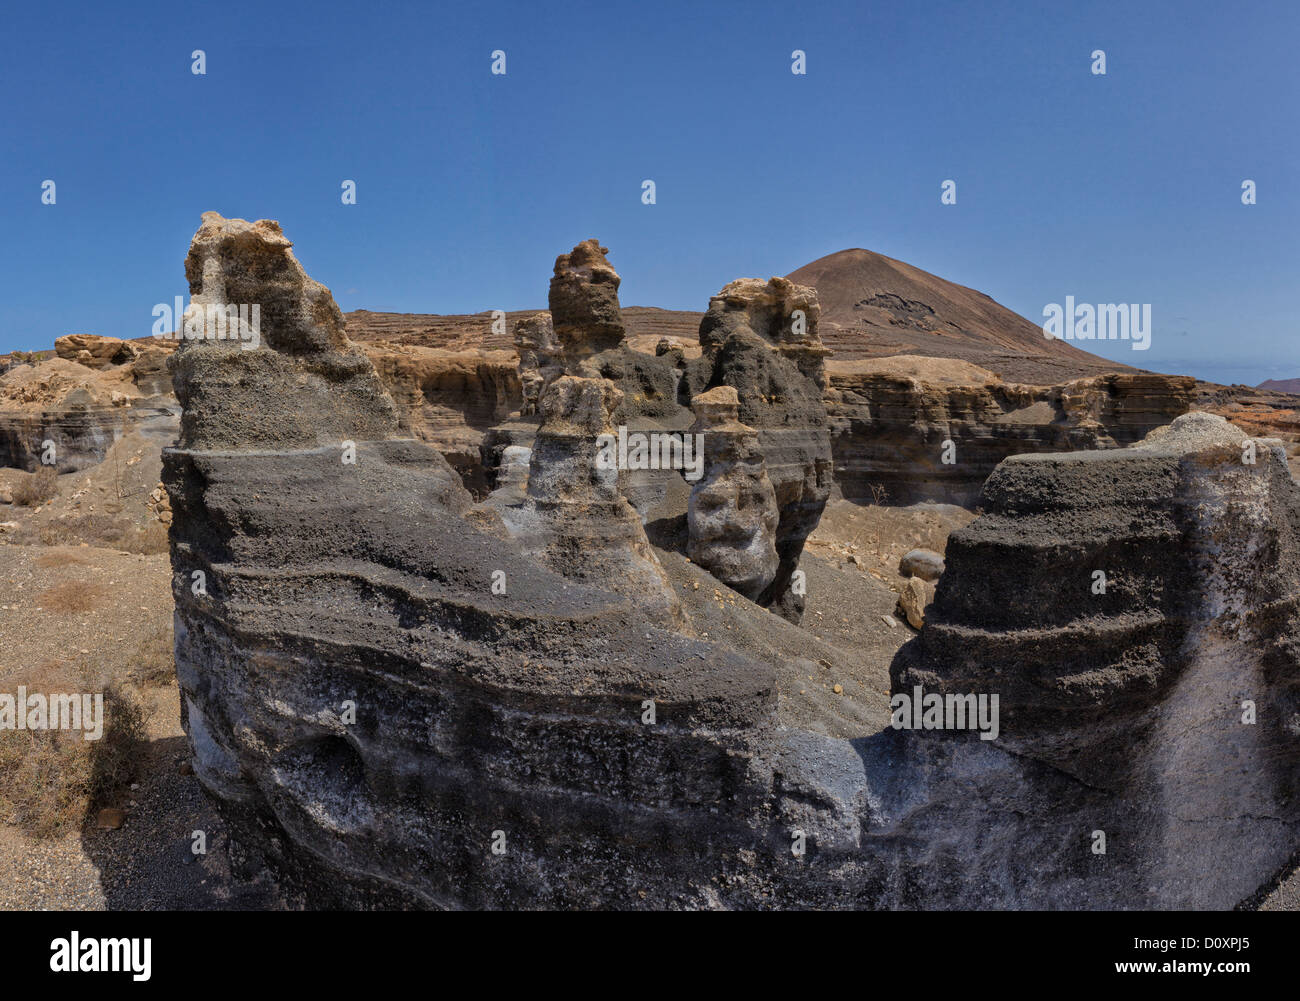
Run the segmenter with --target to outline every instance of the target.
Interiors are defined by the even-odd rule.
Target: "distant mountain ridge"
[[[821,336],[837,361],[905,355],[960,359],[989,370],[1010,381],[1048,385],[1107,372],[1132,372],[1135,368],[1087,353],[1063,341],[1045,339],[1041,328],[980,292],[952,283],[908,264],[858,247],[827,255],[785,276],[793,281],[816,287],[822,305]],[[513,322],[538,310],[517,310],[507,314],[507,333],[493,333],[490,312],[456,315],[387,313],[358,310],[346,314],[349,336],[358,341],[382,340],[457,350],[512,349]],[[695,345],[703,312],[625,305],[623,315],[629,338],[638,349],[652,350],[659,337],[672,337]]]
[[[1300,378],[1293,378],[1284,380],[1266,380],[1257,385],[1258,389],[1291,394],[1300,395]]]
[[[985,294],[938,277],[906,263],[859,247],[827,255],[786,275],[790,280],[817,288],[822,307],[820,335],[837,360],[901,355],[916,355],[961,359],[992,371],[1008,381],[1049,384],[1106,372],[1132,372],[1133,367],[1085,352],[1064,341],[1045,338],[1042,327],[1006,308]]]

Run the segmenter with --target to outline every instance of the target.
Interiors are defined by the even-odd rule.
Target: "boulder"
[[[900,575],[906,577],[918,577],[925,581],[933,582],[938,580],[944,571],[944,559],[941,554],[925,549],[913,549],[907,553],[900,559],[899,568]]]

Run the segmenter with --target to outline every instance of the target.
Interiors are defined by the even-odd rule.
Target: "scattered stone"
[[[99,829],[113,830],[120,829],[124,824],[127,816],[125,810],[118,808],[105,808],[100,810],[97,816],[96,825]]]
[[[902,557],[899,564],[899,574],[905,577],[919,577],[924,580],[932,582],[937,581],[944,571],[944,559],[941,555],[931,550],[921,549],[913,549]]]
[[[934,586],[918,577],[911,577],[906,580],[900,593],[896,611],[904,616],[912,627],[919,630],[924,626],[924,610],[933,598]]]

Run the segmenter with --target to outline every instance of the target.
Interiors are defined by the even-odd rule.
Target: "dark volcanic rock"
[[[738,392],[740,422],[758,431],[760,445],[781,513],[776,544],[780,562],[776,576],[757,601],[796,623],[801,619],[805,599],[794,578],[805,541],[816,526],[830,494],[832,462],[826,410],[822,399],[825,351],[817,337],[818,304],[815,291],[775,277],[766,283],[753,278],[734,281],[713,297],[699,331],[703,355],[688,365],[682,391],[692,396],[721,385],[731,386]]]
[[[1297,671],[1300,662],[1300,489],[1288,473],[1280,442],[1250,439],[1220,418],[1200,413],[1184,416],[1136,446],[1121,450],[1016,457],[1000,465],[981,495],[985,514],[949,538],[946,569],[920,637],[900,651],[892,667],[895,692],[998,692],[1001,706],[1001,745],[1072,777],[1096,797],[1097,824],[1117,847],[1115,865],[1131,874],[1135,906],[1228,906],[1252,893],[1270,868],[1279,869],[1293,850],[1299,815],[1294,797],[1300,753]],[[1227,843],[1243,845],[1243,853],[1216,850]]]
[[[190,252],[195,298],[263,303],[263,347],[246,351],[226,341],[185,341],[171,365],[185,413],[179,445],[165,452],[176,607],[176,666],[196,777],[226,819],[236,872],[270,874],[291,904],[319,907],[643,908],[903,907],[1228,907],[1248,897],[1280,870],[1296,844],[1297,492],[1271,444],[1259,441],[1257,466],[1241,465],[1244,441],[1225,424],[1186,420],[1140,449],[1008,460],[984,492],[989,513],[954,538],[928,623],[895,664],[896,685],[1000,693],[1006,710],[997,740],[966,731],[893,731],[876,710],[851,740],[828,736],[777,696],[817,665],[772,661],[738,628],[731,648],[685,634],[615,478],[591,462],[592,438],[610,427],[620,389],[599,377],[562,377],[548,389],[525,496],[540,545],[508,535],[498,506],[477,505],[439,452],[406,434],[367,357],[348,341],[329,293],[303,274],[278,226],[207,215]],[[770,390],[756,412],[816,395],[815,380],[741,324],[717,345],[712,371]],[[802,632],[741,600],[745,623]],[[1090,595],[1092,569],[1107,569],[1114,589]],[[1108,855],[1088,851],[1096,829],[1109,835]],[[1244,699],[1259,706],[1258,724],[1240,724]]]

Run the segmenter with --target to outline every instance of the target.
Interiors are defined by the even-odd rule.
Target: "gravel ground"
[[[217,909],[269,907],[275,902],[260,888],[233,884],[226,865],[224,829],[192,774],[183,774],[188,751],[180,724],[179,693],[173,680],[139,686],[137,694],[148,710],[146,741],[141,747],[134,784],[115,805],[126,810],[126,823],[117,830],[101,830],[95,826],[97,811],[88,813],[78,830],[53,838],[36,838],[8,818],[0,817],[0,909]],[[4,692],[25,681],[35,665],[55,660],[91,657],[98,667],[125,663],[148,632],[169,627],[171,617],[170,568],[167,556],[143,556],[87,547],[31,547],[0,544],[0,676]],[[50,588],[74,584],[86,598],[86,611],[64,613],[43,607]],[[206,832],[207,854],[196,857],[190,849],[194,830]],[[4,731],[0,739],[13,739],[13,731]]]

